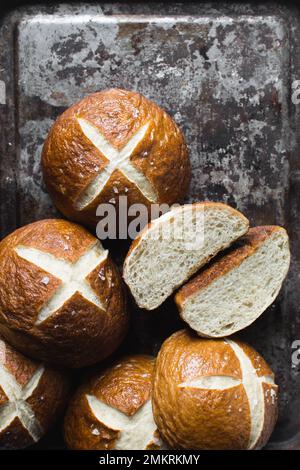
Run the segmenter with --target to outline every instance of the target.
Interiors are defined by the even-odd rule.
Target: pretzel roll
[[[95,363],[110,355],[118,346],[123,338],[127,327],[126,301],[121,279],[114,265],[98,240],[82,227],[66,221],[52,219],[35,222],[17,230],[0,242],[0,332],[10,343],[23,353],[38,359],[70,367],[80,367]]]
[[[274,382],[274,375],[264,360],[254,349],[243,343],[227,339],[203,339],[192,332],[182,329],[165,341],[159,353],[156,364],[153,395],[153,409],[155,421],[162,437],[172,448],[200,450],[255,449],[263,447],[267,442],[276,422],[277,416],[277,387]]]
[[[70,403],[65,419],[64,428],[65,440],[69,448],[87,450],[155,450],[164,447],[153,419],[150,393],[151,395],[154,363],[153,357],[141,355],[127,357],[117,362],[102,373],[95,374],[93,378],[81,386]]]
[[[190,178],[190,165],[186,145],[182,134],[173,119],[158,106],[137,92],[118,89],[108,89],[88,96],[65,111],[52,126],[42,152],[42,164],[45,183],[58,209],[69,219],[93,226],[97,223],[96,210],[99,204],[112,203],[118,207],[119,196],[128,196],[128,206],[137,203],[143,203],[148,209],[152,203],[164,203],[171,204],[182,199],[187,190]]]
[[[27,447],[38,441],[46,432],[60,413],[66,401],[68,390],[68,379],[60,372],[26,358],[11,347],[0,337],[0,449],[15,449]]]

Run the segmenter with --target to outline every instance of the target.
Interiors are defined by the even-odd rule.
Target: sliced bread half
[[[156,308],[181,285],[185,282],[201,267],[220,251],[228,246],[247,232],[250,223],[241,213],[227,205],[221,203],[205,202],[180,206],[152,221],[139,235],[133,242],[125,260],[123,274],[124,279],[129,287],[134,298],[139,307],[151,310]]]
[[[254,227],[236,244],[238,245],[208,267],[203,269],[196,277],[180,289],[175,298],[181,316],[191,328],[198,332],[201,336],[218,337],[230,335],[246,327],[259,317],[276,298],[289,268],[290,258],[289,245],[287,232],[282,228],[277,226]]]

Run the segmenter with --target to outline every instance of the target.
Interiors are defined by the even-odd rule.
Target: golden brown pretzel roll
[[[172,448],[201,450],[210,449],[254,449],[263,447],[267,442],[276,422],[277,416],[277,387],[274,382],[274,375],[262,357],[251,347],[243,343],[227,339],[218,340],[204,339],[187,330],[181,330],[174,334],[164,342],[156,361],[153,395],[153,410],[155,421],[162,437]]]
[[[68,447],[72,449],[97,450],[138,450],[146,449],[150,450],[161,449],[163,445],[153,419],[151,400],[151,396],[154,362],[154,358],[142,355],[137,355],[124,358],[116,362],[102,373],[98,373],[86,383],[81,386],[70,403],[65,419],[64,429],[65,439]]]
[[[26,358],[11,347],[0,337],[0,449],[16,449],[32,445],[44,435],[61,412],[66,400],[68,389],[68,379],[60,372]]]
[[[62,220],[49,219],[36,222],[17,230],[0,242],[0,331],[7,340],[23,353],[38,359],[70,367],[79,367],[98,362],[109,355],[117,348],[124,336],[127,326],[126,301],[121,279],[117,270],[99,241],[87,231],[78,225]]]
[[[135,203],[144,203],[148,208],[151,203],[166,203],[171,204],[180,200],[186,193],[190,178],[190,167],[186,145],[182,133],[170,116],[157,105],[136,92],[119,89],[108,89],[88,96],[65,111],[52,126],[42,152],[42,163],[45,182],[54,202],[61,212],[72,220],[91,225],[97,223],[96,210],[99,204],[109,202],[118,204],[118,196],[128,196],[128,206]]]

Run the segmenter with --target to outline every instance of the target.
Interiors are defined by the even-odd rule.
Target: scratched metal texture
[[[187,2],[165,3],[127,3],[122,4],[43,6],[24,7],[13,10],[0,19],[0,231],[2,237],[17,227],[41,218],[59,216],[46,193],[41,177],[40,156],[44,139],[55,118],[67,107],[87,94],[109,87],[121,87],[138,90],[165,108],[183,129],[189,147],[193,173],[188,202],[207,199],[227,202],[245,212],[253,224],[282,224],[289,229],[293,259],[290,274],[278,301],[251,326],[239,335],[259,350],[275,370],[280,389],[280,409],[279,420],[268,447],[281,449],[300,448],[300,368],[292,365],[292,342],[300,338],[300,260],[299,139],[296,131],[299,127],[299,106],[292,104],[293,83],[299,76],[299,12],[296,7],[277,4],[212,4]],[[132,304],[132,328],[119,353],[130,352],[156,353],[163,339],[182,325],[170,299],[155,313],[138,312]],[[61,447],[60,424],[39,444],[39,448]],[[110,242],[112,256],[120,263],[126,247]]]

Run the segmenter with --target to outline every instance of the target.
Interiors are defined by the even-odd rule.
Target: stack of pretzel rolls
[[[253,227],[239,210],[221,202],[198,200],[186,205],[192,169],[184,136],[172,117],[155,103],[135,91],[109,89],[89,95],[68,109],[54,122],[45,141],[41,157],[44,180],[53,202],[61,214],[58,218],[33,221],[7,235],[0,244],[0,448],[21,448],[35,444],[65,412],[62,427],[67,448],[87,450],[258,449],[266,445],[276,423],[278,411],[278,389],[273,372],[261,355],[234,335],[256,321],[277,298],[289,269],[290,257],[288,234],[284,228],[276,225]],[[174,321],[179,314],[187,327],[165,338],[157,357],[143,354],[144,344],[128,356],[120,357],[119,348],[130,327],[128,305],[135,305],[139,315],[152,315],[154,326],[159,322],[160,308],[170,297],[174,302]],[[102,206],[109,204],[121,212],[120,196],[127,198],[127,208],[139,204],[146,208],[146,221],[121,261],[122,273],[115,263],[117,240],[107,251],[106,243],[95,236]],[[92,366],[88,379],[81,380],[73,397],[69,396],[70,370]],[[153,204],[168,205],[168,211],[151,220]]]

